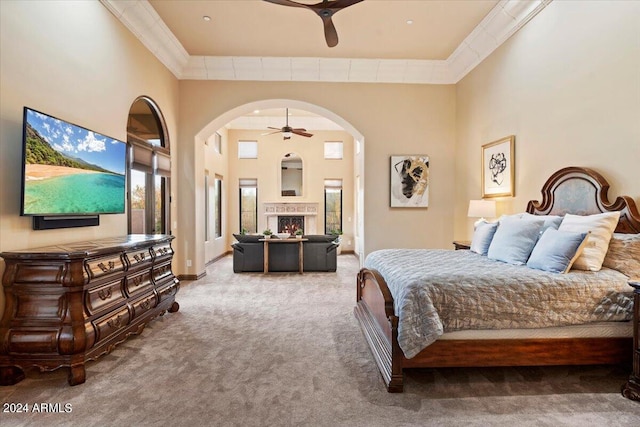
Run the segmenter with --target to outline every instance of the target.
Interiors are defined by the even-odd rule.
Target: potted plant
[[[271,230],[268,228],[263,231],[263,235],[264,235],[266,239],[271,238],[272,234],[273,234]]]
[[[341,236],[343,233],[341,229],[334,229],[329,232],[329,234],[336,236],[334,242],[339,245],[338,246],[336,250],[337,254],[340,255],[341,253],[341,244],[340,246],[341,240]]]
[[[341,229],[333,229],[328,233],[335,236],[336,236],[336,242],[339,243],[340,243],[341,239],[341,236],[343,233]]]
[[[302,229],[297,229],[295,232],[295,237],[299,239],[301,239],[302,238],[304,233]]]

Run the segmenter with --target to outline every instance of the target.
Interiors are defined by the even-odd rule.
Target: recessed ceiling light
[[[405,22],[409,25],[413,24],[413,20],[408,20]]]
[[[260,112],[260,110],[257,109],[252,112],[255,114],[261,113]]]
[[[204,17],[203,15],[203,20],[207,22],[211,21],[211,17],[206,15]]]

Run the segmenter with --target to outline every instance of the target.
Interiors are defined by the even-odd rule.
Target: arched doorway
[[[196,133],[194,140],[194,183],[206,182],[206,172],[212,173],[205,164],[206,156],[202,155],[204,147],[210,146],[212,137],[237,117],[250,115],[255,110],[267,110],[287,107],[307,111],[326,118],[334,122],[353,137],[355,143],[354,168],[355,173],[352,181],[348,179],[349,187],[345,190],[349,196],[344,202],[353,206],[353,214],[346,215],[344,226],[331,224],[331,230],[349,228],[348,244],[356,253],[361,254],[364,247],[363,223],[364,197],[362,188],[364,169],[364,138],[360,132],[346,120],[335,113],[317,105],[289,99],[271,99],[248,103],[231,109],[219,115]],[[200,270],[199,266],[223,254],[222,250],[227,248],[229,241],[225,241],[224,249],[215,248],[207,249],[212,244],[199,236],[207,236],[205,222],[191,221],[194,233],[192,240],[196,242],[195,246],[196,252],[191,255],[187,254],[186,263],[195,258],[195,269]],[[242,196],[242,188],[237,188],[250,178],[255,188],[255,176],[247,174],[235,177],[235,166],[224,173],[226,193],[230,198],[236,197],[239,191]],[[243,206],[238,208],[234,206],[223,209],[224,214],[229,213],[228,224],[230,224],[224,234],[227,239],[232,239],[231,233],[243,230],[241,219],[236,226],[236,216],[241,218],[244,213]],[[201,209],[203,213],[202,217],[207,217],[207,201],[197,193],[191,205],[190,218]],[[251,214],[258,218],[258,222],[263,222],[247,232],[261,232],[266,226],[262,210],[256,213],[253,207]],[[262,194],[261,198],[255,196],[259,209],[263,209],[261,201],[272,201],[273,197],[267,195],[262,189],[258,194]],[[319,212],[315,233],[323,233],[327,227]],[[320,199],[320,207],[326,204],[326,195]],[[326,185],[326,180],[320,180],[320,185]],[[226,147],[226,156],[231,155]],[[204,259],[199,259],[200,254],[204,254]],[[280,166],[276,169],[279,177]],[[278,156],[287,152],[283,152],[277,152]],[[275,162],[272,168],[276,172]],[[323,178],[335,178],[333,175]],[[239,155],[232,151],[232,156]],[[306,200],[296,201],[300,204]],[[287,199],[287,203],[295,202]],[[280,199],[281,193],[275,198]],[[278,163],[282,160],[278,157]],[[178,209],[182,209],[179,204]]]
[[[134,101],[130,109],[127,124],[127,139],[130,149],[130,159],[128,171],[129,192],[128,207],[128,233],[133,234],[170,234],[170,209],[169,204],[171,169],[169,140],[164,119],[160,110],[155,102],[150,97],[142,96]]]

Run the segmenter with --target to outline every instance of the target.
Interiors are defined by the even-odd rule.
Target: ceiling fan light
[[[292,132],[286,131],[282,133],[284,134],[283,135],[284,139],[290,139],[292,136]]]

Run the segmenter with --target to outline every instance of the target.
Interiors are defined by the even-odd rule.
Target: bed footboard
[[[382,277],[375,269],[361,269],[357,277],[357,302],[354,312],[380,371],[388,392],[403,392],[403,373],[402,366],[403,354],[397,342],[397,333],[398,319],[394,312],[394,302],[386,283]]]

